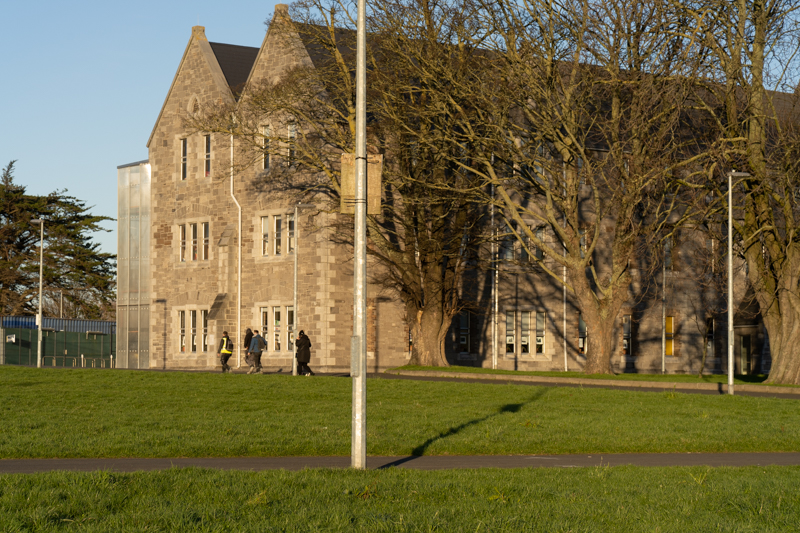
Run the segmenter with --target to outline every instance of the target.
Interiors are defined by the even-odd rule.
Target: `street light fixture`
[[[33,219],[29,222],[33,225],[39,225],[40,229],[40,252],[39,285],[38,311],[37,320],[38,331],[37,350],[37,368],[41,368],[42,364],[42,323],[43,319],[42,314],[43,264],[43,231],[44,219]]]
[[[299,221],[298,216],[300,208],[311,208],[316,206],[313,204],[308,204],[296,203],[294,211],[294,270],[293,293],[293,311],[294,315],[292,323],[292,336],[297,328],[298,320],[299,319],[297,289],[299,244],[300,240]],[[296,376],[298,371],[297,368],[297,349],[296,342],[293,342],[294,348],[294,352],[292,364],[292,375]]]
[[[732,171],[728,173],[728,394],[734,395],[734,336],[733,313],[733,272],[732,249],[732,177],[751,177],[750,173]]]

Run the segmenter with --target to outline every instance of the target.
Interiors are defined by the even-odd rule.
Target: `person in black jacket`
[[[311,343],[309,338],[305,334],[303,330],[301,330],[297,338],[296,343],[297,352],[298,370],[299,375],[313,376],[315,374],[311,370],[308,365],[310,361],[310,353]]]
[[[230,372],[231,368],[227,363],[232,354],[233,348],[233,343],[228,336],[228,332],[223,330],[223,336],[220,340],[220,343],[218,349],[218,355],[220,359],[222,366],[222,373]]]
[[[253,337],[253,333],[250,328],[246,328],[246,330],[243,345],[242,343],[242,348],[245,353],[245,363],[249,365],[252,369],[254,367],[253,360],[249,352],[249,348]]]

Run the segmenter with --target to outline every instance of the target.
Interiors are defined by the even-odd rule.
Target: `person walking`
[[[223,331],[223,336],[220,341],[218,349],[218,356],[222,365],[222,373],[230,372],[231,368],[227,363],[232,354],[233,348],[234,347],[233,343],[229,337],[227,331]]]
[[[251,369],[246,373],[250,374],[254,372],[259,373],[262,371],[261,362],[262,351],[266,348],[266,343],[257,330],[254,330],[254,335],[251,340],[249,350],[252,362]]]
[[[249,347],[251,343],[253,337],[253,333],[251,329],[247,327],[245,334],[244,341],[242,345],[242,350],[244,351],[245,359],[245,363],[252,368],[254,365],[251,357],[249,351]]]
[[[313,376],[314,372],[309,368],[311,343],[309,338],[305,334],[303,330],[301,330],[298,335],[296,342],[297,351],[298,371],[299,375]]]

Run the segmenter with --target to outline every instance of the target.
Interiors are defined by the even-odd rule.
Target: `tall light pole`
[[[38,311],[37,320],[38,329],[37,352],[37,368],[41,368],[42,364],[42,326],[43,328],[42,305],[43,277],[43,231],[44,219],[34,219],[29,222],[33,225],[40,225],[40,252],[39,285]]]
[[[746,172],[740,172],[732,171],[728,173],[728,394],[734,395],[734,345],[733,304],[733,263],[732,259],[733,255],[732,242],[732,207],[733,203],[732,194],[732,177],[750,177],[750,174]]]
[[[353,333],[351,344],[351,373],[353,382],[352,399],[352,421],[351,466],[356,469],[366,469],[366,281],[366,232],[367,198],[366,107],[366,0],[358,0],[357,11],[357,48],[356,85],[355,184],[354,295],[354,310]]]
[[[299,320],[298,305],[297,289],[299,244],[300,240],[299,221],[298,217],[300,208],[316,207],[314,204],[306,204],[296,203],[294,211],[294,251],[293,298],[293,311],[294,315],[292,327],[292,335],[294,335]],[[296,344],[293,340],[294,352],[292,364],[292,375],[297,376],[297,348]]]

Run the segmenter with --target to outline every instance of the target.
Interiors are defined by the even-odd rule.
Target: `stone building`
[[[311,367],[324,371],[349,372],[353,306],[352,254],[330,238],[335,218],[344,216],[305,205],[297,207],[297,197],[256,186],[270,160],[238,171],[236,141],[228,135],[191,133],[181,118],[208,103],[234,103],[246,86],[276,79],[296,65],[314,66],[314,56],[297,36],[276,35],[270,28],[260,48],[209,42],[203,27],[195,26],[148,141],[149,160],[119,168],[120,200],[118,349],[121,368],[218,368],[217,345],[223,331],[228,331],[237,344],[233,362],[237,364],[244,328],[260,329],[268,344],[262,360],[265,369],[291,371],[295,332],[303,328],[313,342]],[[588,332],[573,301],[555,281],[521,265],[519,249],[505,251],[496,274],[475,272],[474,305],[455,319],[446,346],[448,360],[455,364],[522,370],[581,370]],[[619,317],[614,365],[619,371],[660,372],[663,364],[666,372],[697,372],[706,345],[708,371],[724,371],[727,367],[725,317],[712,305],[696,305],[692,298],[703,293],[694,274],[682,269],[684,249],[670,251],[674,260],[660,283],[632,285],[630,301]],[[375,371],[405,364],[409,357],[409,337],[402,303],[371,285],[368,290],[368,370]],[[736,341],[737,367],[755,371],[765,338],[755,315],[741,310]],[[744,302],[745,285],[737,286],[738,301]],[[275,16],[288,16],[286,6],[278,5]]]

